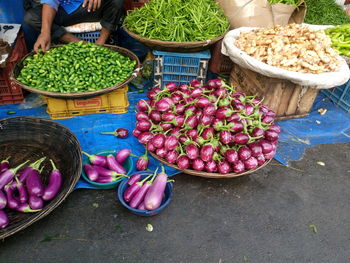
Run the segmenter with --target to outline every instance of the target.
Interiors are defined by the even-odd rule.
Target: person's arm
[[[58,6],[58,1],[51,1],[50,4],[45,3],[45,1],[41,1],[44,2],[42,8],[42,23],[41,32],[35,44],[34,45],[34,49],[37,53],[40,47],[45,53],[50,47],[51,41],[51,28]]]

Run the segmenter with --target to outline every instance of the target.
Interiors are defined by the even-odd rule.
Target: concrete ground
[[[212,180],[185,175],[176,176],[173,200],[161,214],[153,217],[139,217],[128,212],[117,200],[115,190],[77,190],[70,195],[65,202],[45,218],[0,243],[0,263],[57,262],[128,262],[132,263],[143,262],[224,263],[228,262],[237,263],[289,262],[342,263],[350,262],[350,144],[328,144],[308,149],[302,161],[296,162],[289,168],[274,162],[255,174],[236,179]],[[146,231],[146,224],[152,224],[153,232]],[[317,164],[318,160],[324,162],[325,166]]]

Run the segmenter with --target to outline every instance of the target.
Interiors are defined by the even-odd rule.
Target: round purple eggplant
[[[138,141],[142,144],[146,144],[152,139],[154,135],[150,132],[145,132],[141,133],[138,137]]]
[[[172,164],[176,163],[177,158],[178,156],[178,152],[176,150],[172,150],[168,152],[167,153],[165,157],[165,160],[168,162]]]
[[[212,145],[211,144],[207,144],[203,146],[202,146],[200,150],[200,157],[204,162],[208,162],[208,161],[212,160],[213,156],[215,151]]]
[[[233,164],[234,163],[238,161],[239,159],[237,151],[233,150],[234,149],[230,149],[225,152],[225,157],[228,162]]]
[[[266,130],[265,133],[265,138],[266,140],[271,142],[273,141],[277,141],[279,136],[279,133],[275,132],[277,131],[270,130]]]
[[[136,163],[136,168],[138,171],[145,170],[148,168],[149,161],[148,152],[146,151],[144,155],[140,156]]]
[[[224,144],[229,144],[231,143],[233,138],[232,139],[232,135],[230,131],[222,131],[219,133],[220,141]]]
[[[153,123],[158,123],[160,122],[162,118],[161,117],[161,113],[159,111],[153,110],[150,112],[150,116],[149,114],[151,121],[152,119]]]
[[[192,144],[188,144],[185,148],[186,154],[187,155],[189,159],[193,160],[197,158],[199,154],[199,151],[197,146],[191,143]]]
[[[178,157],[176,163],[179,168],[183,170],[186,169],[188,169],[190,166],[190,161],[188,157],[184,155],[182,155]]]
[[[247,144],[249,140],[249,135],[245,133],[238,133],[234,135],[234,140],[236,144],[243,145]]]
[[[154,148],[162,148],[164,146],[165,140],[166,139],[164,134],[158,134],[156,135],[152,138],[150,142],[156,147]]]
[[[226,174],[231,172],[231,168],[230,164],[226,161],[222,161],[217,164],[218,170],[219,173],[222,174]]]
[[[238,153],[239,159],[243,161],[249,159],[251,156],[251,150],[246,146],[241,147],[238,151]]]
[[[251,156],[251,157],[243,161],[244,165],[246,170],[253,170],[257,168],[258,166],[258,162],[256,158]]]
[[[174,150],[178,145],[179,141],[177,137],[173,135],[169,136],[168,136],[165,141],[164,144],[165,149],[169,151],[172,150]]]
[[[270,153],[272,150],[273,152],[273,147],[271,143],[267,141],[263,140],[260,140],[259,143],[262,148],[262,152],[265,154]]]
[[[199,158],[197,158],[193,160],[192,163],[192,168],[195,170],[200,171],[204,170],[205,166],[205,164],[203,160]]]
[[[245,167],[243,161],[239,160],[237,162],[233,164],[233,169],[234,173],[239,174],[245,171]]]
[[[161,99],[155,103],[155,108],[156,106],[157,111],[162,112],[166,112],[170,110],[171,106],[171,104],[164,98],[162,99]]]
[[[167,155],[166,154],[168,151],[163,147],[164,148],[160,148],[156,150],[156,155],[162,158],[163,158]]]
[[[139,136],[139,135],[143,132],[135,128],[132,133],[134,136],[134,137],[138,138]]]
[[[207,172],[214,173],[218,171],[217,163],[213,160],[209,160],[211,161],[206,162],[205,167],[205,169]]]

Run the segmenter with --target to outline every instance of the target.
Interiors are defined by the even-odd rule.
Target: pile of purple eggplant
[[[174,83],[167,83],[163,89],[155,88],[148,92],[147,96],[149,100],[140,100],[137,105],[136,124],[133,134],[146,147],[147,151],[152,152],[167,162],[178,166],[180,170],[191,169],[205,172],[225,174],[232,173],[239,174],[249,170],[255,170],[268,160],[273,158],[275,154],[280,131],[280,127],[274,123],[275,113],[266,106],[262,104],[262,100],[253,96],[247,96],[241,92],[237,92],[232,86],[228,85],[221,79],[213,79],[203,85],[197,80],[193,80],[188,84],[183,84],[178,86]]]
[[[124,192],[123,197],[126,203],[132,208],[140,210],[154,210],[158,208],[161,204],[164,197],[164,193],[166,186],[168,177],[167,176],[164,169],[164,166],[162,166],[162,171],[157,174],[158,168],[154,173],[148,176],[141,180],[140,174],[135,174],[129,178],[127,182],[128,186]]]
[[[41,176],[44,166],[41,165],[47,157],[43,157],[23,169],[22,169],[29,161],[29,160],[13,168],[10,167],[9,157],[1,162],[0,165],[0,229],[5,228],[9,223],[9,219],[4,209],[9,209],[15,211],[24,213],[37,212],[44,208],[44,202],[52,200],[59,193],[62,183],[62,176],[52,160],[50,160],[52,170],[48,179],[48,184],[44,187]]]
[[[127,158],[130,156],[131,152],[129,149],[122,149],[115,156],[112,154],[108,154],[107,156],[95,154],[90,155],[90,154],[83,152],[88,158],[90,162],[84,165],[83,168],[88,179],[91,181],[99,183],[111,183],[121,179],[121,178],[128,177],[126,174],[128,172],[124,169],[123,165]]]

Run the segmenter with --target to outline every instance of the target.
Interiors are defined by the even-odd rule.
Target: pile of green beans
[[[127,29],[146,38],[165,41],[180,42],[202,41],[212,39],[225,33],[229,28],[229,23],[222,10],[214,0],[151,0],[141,8],[132,10],[125,18],[124,25]]]
[[[331,28],[326,29],[325,31],[327,35],[329,35],[332,41],[332,47],[339,51],[341,55],[345,56],[350,57],[350,26],[348,23],[347,25],[343,25]]]
[[[129,78],[135,67],[136,61],[120,54],[105,47],[96,45],[92,43],[79,42],[77,43],[72,43],[52,49],[44,53],[40,53],[27,58],[23,62],[23,67],[17,79],[24,84],[33,88],[52,92],[69,93],[92,91],[103,89],[117,84]]]

